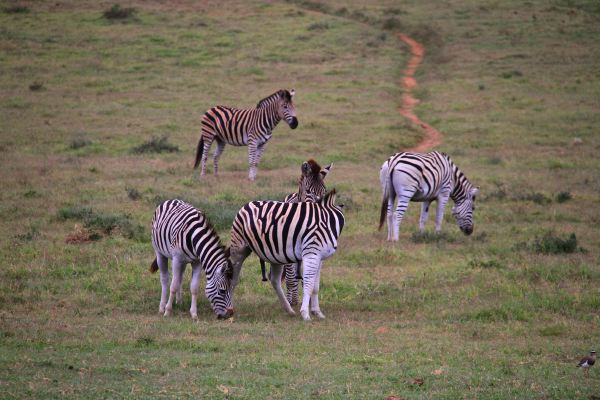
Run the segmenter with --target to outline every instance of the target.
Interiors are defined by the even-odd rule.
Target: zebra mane
[[[291,95],[289,91],[284,89],[281,89],[259,101],[256,107],[256,108],[260,108],[269,103],[273,101],[276,97],[282,98],[288,102],[291,102]]]
[[[321,167],[314,159],[311,159],[306,162],[308,165],[312,174],[312,175],[317,176],[320,172],[322,168]]]
[[[210,221],[205,213],[199,209],[195,207],[194,207],[198,213],[204,217],[205,222],[207,229],[211,232],[216,236],[218,240],[217,247],[224,252],[224,253],[229,265],[229,248],[223,244],[219,235],[213,224]]]

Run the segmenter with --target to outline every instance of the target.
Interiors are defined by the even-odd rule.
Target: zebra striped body
[[[322,169],[316,161],[311,159],[302,164],[298,191],[287,195],[283,201],[286,203],[297,203],[301,201],[318,202],[326,191],[324,180],[330,171],[332,163]],[[292,305],[298,305],[298,291],[299,281],[301,278],[300,263],[294,264],[286,264],[283,268],[283,274],[286,284],[287,294],[286,294],[288,302]],[[264,260],[261,260],[261,266],[263,281],[267,280],[265,272]]]
[[[221,244],[218,236],[214,229],[208,222],[204,214],[192,206],[180,200],[175,199],[165,201],[156,208],[152,224],[152,242],[156,256],[150,270],[154,272],[160,269],[162,291],[159,312],[167,317],[172,313],[173,299],[177,294],[177,303],[181,302],[181,281],[187,262],[192,264],[192,280],[191,284],[192,302],[190,312],[193,319],[197,319],[197,300],[198,288],[202,271],[206,272],[207,282],[205,291],[214,311],[219,318],[227,318],[233,314],[231,290],[231,267],[228,257],[228,251]],[[171,281],[169,298],[167,302],[167,290],[169,281],[168,258],[172,259],[173,276]]]
[[[249,179],[254,180],[256,176],[256,169],[266,144],[271,138],[273,130],[283,118],[293,130],[299,125],[292,100],[295,93],[293,89],[289,91],[280,90],[260,101],[255,109],[240,109],[224,106],[217,106],[210,109],[204,114],[201,120],[201,136],[197,148],[194,169],[201,163],[201,176],[205,176],[208,153],[213,141],[217,141],[217,148],[214,154],[214,174],[218,175],[218,162],[226,144],[237,146],[248,146],[248,154],[250,167]]]
[[[423,231],[428,217],[429,207],[432,201],[437,200],[436,221],[436,232],[440,231],[443,218],[444,208],[450,197],[455,203],[452,212],[462,232],[469,236],[473,230],[473,214],[475,197],[479,189],[473,186],[464,175],[446,154],[438,152],[424,153],[414,153],[402,152],[392,156],[381,166],[380,178],[383,194],[379,229],[383,225],[387,209],[388,240],[397,241],[399,234],[399,227],[409,201],[422,202],[420,221],[420,230]],[[395,219],[391,211],[397,197],[397,201]]]
[[[317,203],[304,202],[296,203],[288,203],[272,201],[257,201],[246,204],[237,214],[233,224],[231,235],[231,260],[233,264],[233,283],[234,288],[239,280],[239,274],[244,260],[253,252],[261,259],[271,263],[271,282],[285,310],[291,315],[295,315],[281,288],[282,265],[303,262],[303,297],[301,312],[303,319],[310,320],[308,307],[310,302],[311,311],[320,318],[325,318],[319,309],[318,296],[321,261],[335,253],[339,236],[343,228],[345,220],[341,207],[335,205],[335,190],[327,194]]]

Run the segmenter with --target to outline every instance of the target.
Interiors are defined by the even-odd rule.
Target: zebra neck
[[[262,125],[272,131],[281,120],[277,108],[278,103],[274,103],[266,107],[259,109],[261,114],[260,119]]]
[[[467,197],[467,193],[471,190],[471,185],[464,174],[456,167],[456,165],[452,164],[453,174],[453,189],[449,197],[456,203],[460,203]]]

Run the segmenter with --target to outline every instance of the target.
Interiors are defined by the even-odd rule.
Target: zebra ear
[[[304,162],[303,163],[301,169],[303,174],[306,175],[311,171],[311,168],[308,162],[306,161]]]
[[[295,94],[295,89],[291,89],[289,92],[291,97],[293,98]]]
[[[327,167],[322,168],[320,172],[321,178],[322,179],[324,180],[330,171],[332,167],[333,163],[330,164],[326,166]]]
[[[478,187],[474,187],[476,188],[472,188],[471,191],[471,195],[474,196],[478,194],[479,193],[479,189],[481,188]]]

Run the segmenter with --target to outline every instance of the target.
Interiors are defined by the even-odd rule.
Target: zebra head
[[[288,90],[282,90],[280,91],[278,111],[280,118],[286,121],[291,129],[296,129],[298,125],[298,119],[297,119],[294,105],[292,99],[295,94],[295,89]]]
[[[227,319],[233,315],[234,311],[232,304],[232,288],[231,281],[233,272],[233,268],[229,258],[229,248],[224,250],[225,255],[225,259],[215,270],[211,279],[207,279],[207,283],[205,293],[210,302],[213,309],[219,320],[220,319]]]
[[[324,180],[330,171],[332,164],[330,164],[323,168],[315,161],[312,159],[303,163],[301,168],[302,174],[299,181],[299,188],[298,193],[300,201],[306,201],[317,202],[325,194],[326,190]]]
[[[452,214],[455,218],[460,229],[465,235],[470,235],[473,231],[473,212],[475,208],[475,200],[476,196],[480,189],[469,185],[469,189],[465,191],[464,195],[455,200],[455,205],[452,209]]]

